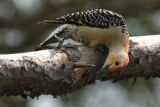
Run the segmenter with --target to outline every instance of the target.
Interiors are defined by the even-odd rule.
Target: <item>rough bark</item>
[[[142,77],[148,79],[151,77],[160,77],[160,35],[154,35],[150,36],[145,36],[131,37],[130,40],[129,54],[130,60],[129,64],[126,69],[120,72],[114,73],[106,73],[105,75],[95,78],[95,74],[102,65],[108,53],[108,50],[99,51],[92,48],[82,46],[68,45],[64,46],[61,50],[56,50],[52,49],[33,52],[14,54],[0,55],[0,95],[4,95],[8,96],[15,95],[13,96],[20,95],[25,98],[29,96],[33,98],[42,94],[50,94],[54,96],[61,95],[59,96],[65,95],[74,91],[75,90],[85,86],[86,85],[95,82],[95,79],[103,80],[107,80],[111,79],[115,81],[128,79],[129,78],[133,78]]]

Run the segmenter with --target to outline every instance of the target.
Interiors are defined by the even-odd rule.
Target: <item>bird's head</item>
[[[109,55],[103,66],[97,73],[97,75],[102,73],[105,72],[118,72],[124,69],[128,64],[129,60],[128,53],[123,52],[119,52],[121,53],[117,54],[117,56],[115,56]]]

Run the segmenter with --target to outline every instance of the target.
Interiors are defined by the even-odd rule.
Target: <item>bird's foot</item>
[[[57,47],[55,48],[60,49],[61,49],[62,45],[63,45],[64,39],[63,37],[58,37],[57,35],[53,36],[58,40],[59,43]]]
[[[104,45],[97,45],[95,48],[96,51],[102,51],[102,52],[106,51],[106,48],[108,48]]]

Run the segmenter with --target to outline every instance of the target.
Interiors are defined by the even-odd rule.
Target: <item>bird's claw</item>
[[[95,48],[95,50],[104,52],[106,50],[106,46],[102,45],[97,45]]]

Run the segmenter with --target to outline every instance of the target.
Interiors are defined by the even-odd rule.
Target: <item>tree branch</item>
[[[103,52],[98,51],[93,48],[85,47],[83,46],[67,45],[62,48],[62,50],[56,50],[52,49],[33,52],[14,54],[0,55],[0,95],[8,95],[6,96],[15,95],[20,95],[25,98],[29,96],[33,98],[42,94],[51,94],[54,96],[61,95],[59,96],[65,95],[72,92],[77,89],[83,87],[88,84],[94,83],[95,79],[103,80],[107,80],[111,79],[115,81],[128,79],[129,78],[133,78],[142,77],[148,79],[151,77],[160,77],[160,35],[152,35],[148,36],[130,37],[130,43],[129,52],[130,62],[126,69],[120,72],[112,73],[107,73],[99,77],[95,78],[95,74],[99,68],[100,69],[103,64],[108,53],[108,50],[104,50]]]

